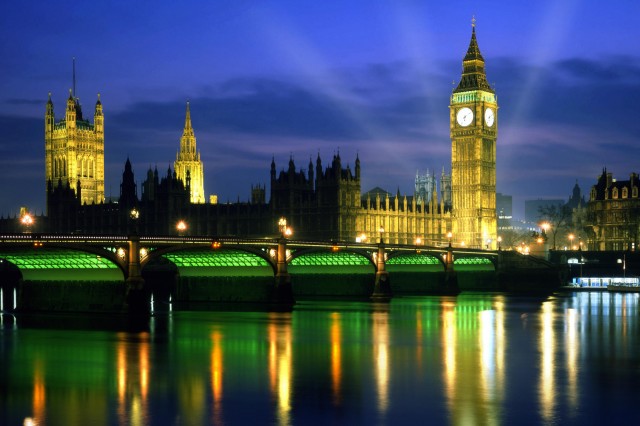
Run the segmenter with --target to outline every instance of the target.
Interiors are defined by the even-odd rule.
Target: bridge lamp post
[[[130,218],[132,227],[131,231],[133,234],[137,234],[137,222],[140,216],[140,215],[139,211],[135,208],[133,208],[130,212]]]
[[[184,220],[180,220],[177,224],[176,226],[179,236],[183,236],[184,233],[187,229],[187,225],[185,221]]]
[[[20,221],[21,223],[25,228],[25,233],[29,233],[30,231],[31,226],[33,225],[34,221],[33,217],[28,213],[25,213],[22,217]]]
[[[383,244],[384,243],[383,239],[383,235],[385,231],[383,227],[381,227],[379,228],[380,238],[380,244]]]
[[[502,237],[500,236],[497,237],[498,247],[498,251],[501,251],[501,247]]]
[[[570,242],[570,250],[574,250],[573,243],[573,241],[575,237],[572,233],[568,235],[568,238]]]
[[[359,243],[363,243],[365,242],[367,238],[366,234],[362,233],[362,234],[356,237],[356,242]]]
[[[447,234],[448,243],[448,247],[451,248],[452,246],[452,233],[450,230]]]

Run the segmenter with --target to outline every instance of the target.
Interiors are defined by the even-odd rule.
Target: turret
[[[359,155],[357,154],[355,162],[355,176],[356,180],[360,180],[361,167],[360,164]]]
[[[48,100],[46,104],[45,123],[45,137],[46,137],[53,132],[55,119],[54,114],[54,107],[51,98],[51,91],[48,95]]]
[[[313,162],[312,164],[311,156],[310,159],[308,166],[308,179],[310,183],[313,183],[314,175]]]
[[[67,128],[76,128],[76,104],[73,98],[71,88],[69,91],[69,96],[67,100],[67,104],[65,117],[66,121]]]
[[[94,122],[95,132],[99,134],[104,134],[104,121],[103,110],[100,98],[100,94],[98,92],[97,96],[97,100],[95,105]]]
[[[271,180],[272,182],[275,181],[276,177],[276,166],[274,156],[272,156],[272,159],[270,173]]]

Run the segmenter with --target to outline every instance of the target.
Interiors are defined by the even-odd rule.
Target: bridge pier
[[[129,237],[128,264],[128,274],[126,282],[125,310],[131,314],[150,314],[150,304],[149,295],[144,286],[145,283],[141,273],[140,246],[139,237],[135,236]]]
[[[279,238],[276,254],[276,270],[274,286],[274,290],[272,294],[270,302],[275,304],[292,305],[295,303],[291,282],[291,277],[287,270],[286,238],[283,237]]]
[[[444,295],[458,295],[460,291],[458,284],[457,274],[454,268],[454,260],[452,247],[450,242],[446,253],[445,264],[445,277],[443,285],[441,292]]]
[[[389,275],[385,268],[385,249],[382,239],[378,247],[376,258],[376,272],[373,292],[370,299],[375,302],[389,302],[392,297],[392,293],[389,279]]]

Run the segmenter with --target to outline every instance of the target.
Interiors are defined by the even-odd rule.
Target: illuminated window
[[[628,198],[628,188],[624,187],[622,190],[622,198]]]
[[[617,199],[618,197],[618,190],[617,188],[613,188],[612,193],[612,197],[613,199]]]

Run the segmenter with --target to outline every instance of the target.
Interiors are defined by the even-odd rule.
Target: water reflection
[[[99,328],[71,329],[67,320],[62,327],[43,328],[42,323],[6,321],[0,329],[0,424],[131,425],[178,424],[190,425],[215,424],[412,424],[428,422],[435,424],[509,424],[519,419],[529,423],[588,424],[610,420],[640,420],[637,412],[640,348],[639,297],[634,294],[580,293],[544,299],[511,298],[500,295],[478,295],[397,299],[389,305],[322,302],[299,305],[293,313],[171,313],[154,321],[147,331],[116,331]],[[595,401],[606,401],[608,415],[604,415]]]
[[[278,425],[287,425],[291,424],[291,397],[292,367],[292,343],[290,313],[279,314],[270,314],[270,321],[268,325],[269,345],[269,372],[271,392],[277,402],[276,420]]]

